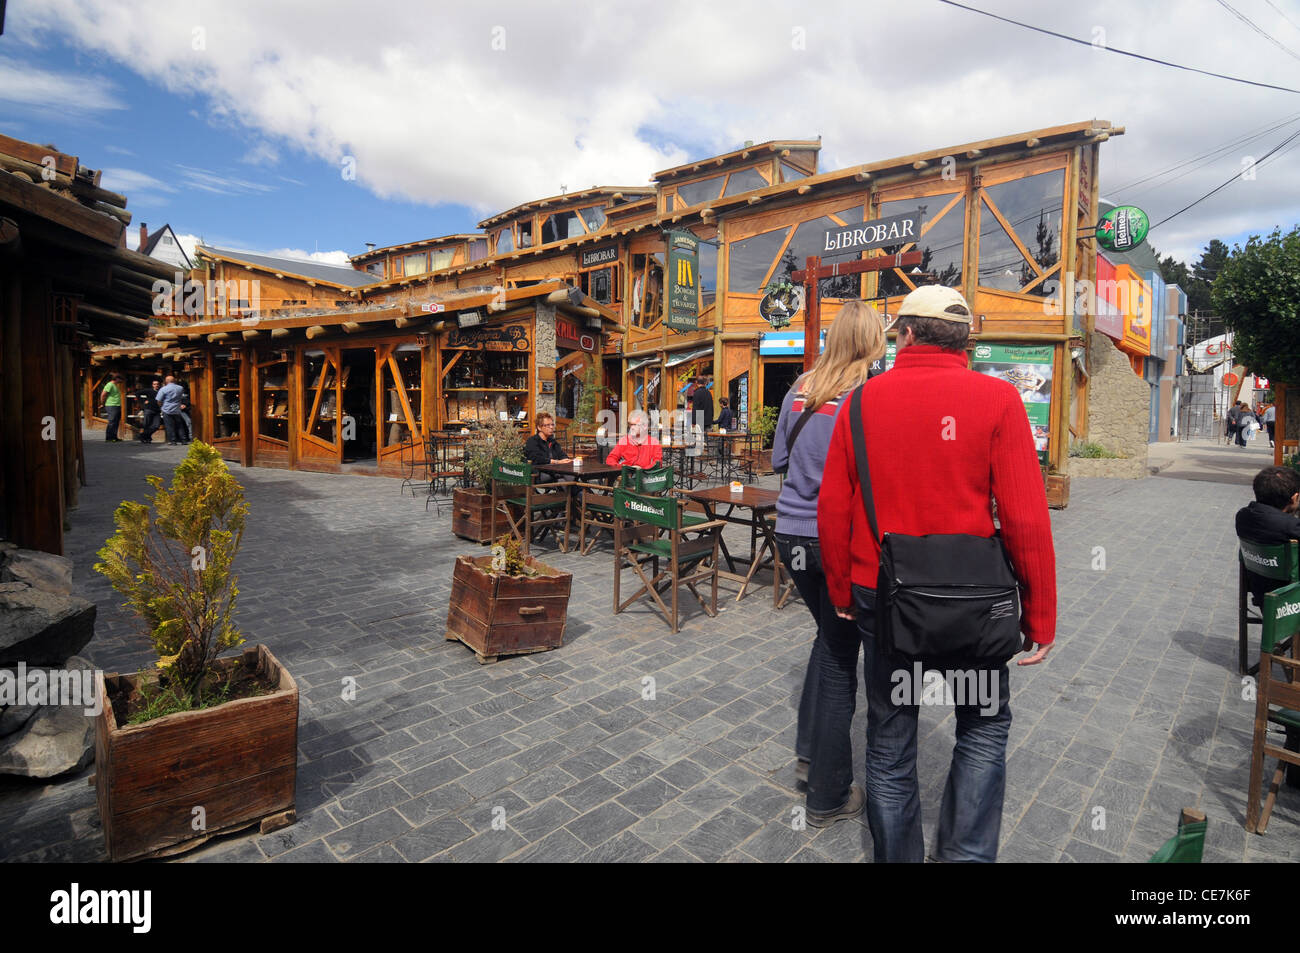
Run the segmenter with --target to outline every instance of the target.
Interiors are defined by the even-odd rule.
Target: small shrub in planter
[[[497,419],[490,420],[485,427],[472,433],[465,447],[466,469],[473,488],[457,488],[453,493],[453,507],[452,530],[455,535],[481,543],[489,542],[492,538],[491,497],[488,491],[493,457],[499,457],[506,463],[524,463],[524,438],[512,422]]]

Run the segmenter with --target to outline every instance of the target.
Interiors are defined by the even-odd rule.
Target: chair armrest
[[[703,523],[680,527],[682,532],[695,532],[709,530],[716,528],[725,528],[728,524],[727,520],[716,519]]]

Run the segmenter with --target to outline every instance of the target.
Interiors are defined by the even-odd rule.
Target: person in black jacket
[[[721,398],[719,402],[720,406],[717,421],[717,425],[720,430],[725,430],[732,433],[736,428],[734,414],[730,407],[728,398]]]
[[[137,396],[142,401],[142,419],[140,431],[136,439],[143,443],[152,443],[152,434],[161,427],[161,410],[156,396],[161,384],[160,380],[154,379],[149,389],[142,389]]]
[[[697,377],[695,381],[696,387],[691,399],[692,403],[693,423],[698,423],[704,431],[710,430],[714,423],[714,403],[705,377]]]
[[[526,459],[534,466],[553,463],[566,464],[572,463],[572,459],[564,451],[560,444],[554,439],[555,423],[553,415],[543,411],[536,416],[536,433],[525,442],[524,451]],[[540,473],[536,482],[543,483],[554,482],[562,478],[550,473]]]
[[[1283,544],[1292,539],[1300,539],[1300,516],[1295,515],[1300,508],[1300,473],[1290,467],[1275,467],[1264,468],[1254,477],[1253,486],[1255,500],[1238,511],[1235,518],[1237,537],[1251,542],[1267,545]],[[1282,585],[1278,580],[1269,579],[1249,571],[1247,566],[1248,587],[1258,605],[1262,605],[1263,594]]]

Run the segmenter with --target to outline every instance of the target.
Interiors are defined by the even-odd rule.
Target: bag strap
[[[792,451],[795,443],[800,432],[811,418],[813,413],[813,408],[806,405],[793,426],[791,432],[787,445],[787,457]]]
[[[850,421],[862,500],[869,526],[878,545],[881,541],[876,518],[865,443],[865,437],[861,405],[863,385],[859,385],[850,395]]]

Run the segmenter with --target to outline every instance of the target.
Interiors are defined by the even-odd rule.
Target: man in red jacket
[[[971,323],[971,309],[957,290],[926,285],[907,295],[899,309],[896,365],[865,384],[861,397],[870,476],[880,533],[995,535],[990,499],[996,500],[1001,535],[1021,586],[1026,657],[1017,665],[1035,665],[1046,657],[1055,637],[1056,607],[1055,558],[1045,491],[1024,405],[1013,384],[968,370],[965,351]],[[830,598],[840,616],[857,619],[864,650],[864,677],[869,705],[866,768],[868,817],[877,861],[923,861],[925,857],[916,764],[918,704],[926,702],[905,659],[885,655],[873,635],[879,549],[868,524],[860,494],[849,413],[837,418],[826,462],[818,507],[819,536]],[[1010,722],[1008,668],[1004,665],[967,673],[988,697],[955,699],[956,740],[932,856],[941,861],[996,861],[1005,783],[1005,750]],[[835,653],[821,684],[855,691],[856,645]],[[824,687],[822,704],[841,708],[843,699],[826,699]]]

